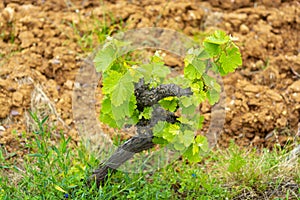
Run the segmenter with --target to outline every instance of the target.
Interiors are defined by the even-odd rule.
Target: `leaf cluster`
[[[124,48],[128,43],[119,41],[113,38],[109,38],[102,49],[98,52],[94,60],[95,65],[97,72],[102,72],[103,78],[103,93],[102,106],[100,114],[100,120],[111,127],[116,128],[122,128],[125,124],[136,125],[143,120],[145,122],[149,121],[152,117],[153,110],[151,106],[141,108],[137,106],[138,100],[135,92],[137,87],[141,84],[147,89],[155,88],[170,82],[177,85],[181,88],[188,88],[192,91],[192,95],[168,96],[159,100],[158,104],[167,111],[176,114],[177,119],[176,123],[172,123],[165,121],[158,121],[151,129],[154,138],[152,142],[162,145],[169,145],[175,150],[182,152],[191,161],[198,162],[201,158],[200,154],[208,150],[208,144],[205,137],[201,136],[195,137],[195,130],[201,129],[204,118],[200,114],[195,111],[199,105],[206,100],[212,105],[218,102],[221,91],[221,87],[214,76],[207,75],[210,70],[223,76],[233,71],[242,64],[241,55],[238,48],[227,34],[222,31],[218,31],[207,37],[203,43],[203,48],[193,48],[188,51],[184,59],[184,76],[166,80],[167,75],[170,73],[170,69],[165,65],[158,53],[154,54],[148,64],[138,63],[123,58]]]

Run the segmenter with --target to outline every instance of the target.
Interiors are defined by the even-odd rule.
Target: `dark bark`
[[[149,89],[148,85],[145,85],[142,79],[135,87],[135,93],[138,105],[138,109],[144,110],[143,109],[148,106],[152,106],[153,110],[152,114],[151,119],[147,120],[143,119],[136,125],[138,135],[131,138],[120,146],[106,162],[100,165],[98,169],[94,171],[92,175],[89,179],[90,182],[95,180],[98,186],[106,180],[109,170],[111,173],[115,172],[118,167],[133,157],[135,153],[139,153],[145,150],[151,149],[154,145],[152,141],[153,137],[152,128],[156,125],[158,121],[166,121],[170,123],[174,123],[177,122],[177,118],[175,114],[164,109],[157,105],[158,101],[166,97],[173,96],[187,96],[192,94],[191,89],[183,89],[178,86],[174,84],[161,85],[156,88]]]
[[[183,89],[177,85],[175,84],[164,84],[157,86],[159,87],[149,89],[149,85],[145,84],[143,79],[141,79],[138,84],[136,84],[135,90],[135,94],[137,101],[137,105],[139,110],[145,107],[148,107],[156,104],[162,99],[166,97],[177,96],[177,97],[184,96],[192,95],[192,92],[190,88]]]

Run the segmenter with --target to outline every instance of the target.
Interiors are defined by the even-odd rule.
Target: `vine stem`
[[[153,110],[152,114],[151,119],[147,120],[142,119],[136,126],[138,135],[132,137],[120,146],[118,148],[110,157],[95,170],[88,180],[89,183],[95,181],[98,186],[104,183],[108,176],[109,172],[112,173],[116,172],[117,168],[119,167],[134,156],[134,154],[139,153],[145,150],[151,149],[155,145],[152,141],[153,137],[152,128],[156,125],[158,121],[166,121],[173,124],[173,123],[178,122],[175,114],[164,109],[158,105],[158,101],[166,97],[173,96],[181,96],[185,95],[187,96],[192,94],[191,89],[183,89],[176,85],[172,84],[161,85],[156,88],[149,89],[147,85],[144,84],[143,80],[139,80],[141,81],[135,86],[135,91],[138,107],[138,108],[143,110],[144,107],[152,106]]]
[[[149,84],[144,84],[144,79],[140,79],[140,80],[135,86],[135,97],[136,95],[138,109],[141,110],[146,107],[152,106],[156,104],[161,100],[166,97],[177,96],[177,97],[184,96],[188,96],[193,94],[190,88],[188,88],[184,89],[175,84],[162,84],[157,87],[149,89]]]

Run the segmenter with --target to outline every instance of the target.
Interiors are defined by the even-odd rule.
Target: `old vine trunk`
[[[131,138],[120,146],[110,157],[110,158],[99,166],[99,168],[94,171],[92,175],[89,179],[89,182],[97,181],[96,182],[98,186],[103,183],[106,179],[109,172],[114,173],[118,167],[134,156],[134,154],[139,153],[145,150],[151,149],[154,145],[152,141],[153,137],[152,128],[156,125],[158,121],[165,121],[171,123],[177,122],[177,118],[174,113],[167,111],[158,105],[158,101],[166,97],[175,96],[179,97],[184,96],[192,95],[191,88],[183,89],[178,86],[174,84],[169,84],[159,85],[158,87],[149,89],[149,85],[145,84],[142,78],[135,86],[135,94],[137,102],[137,109],[142,112],[144,108],[151,106],[153,110],[151,118],[148,120],[143,119],[136,125],[137,135]]]

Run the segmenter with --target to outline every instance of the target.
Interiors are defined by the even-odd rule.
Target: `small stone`
[[[285,127],[287,124],[287,119],[285,118],[280,118],[276,120],[276,125],[279,127]]]
[[[295,102],[299,102],[300,104],[300,93],[293,93],[292,96],[292,98]]]
[[[248,25],[247,27],[245,24],[241,24],[240,27],[240,32],[243,34],[247,34],[249,31]]]
[[[181,63],[180,59],[169,55],[167,55],[164,57],[164,61],[167,66],[174,66],[172,67],[177,66],[181,66],[182,63]]]
[[[231,30],[232,28],[231,24],[229,22],[225,22],[225,26],[227,30]]]
[[[181,22],[182,20],[180,16],[176,16],[175,18],[174,16],[174,20],[177,22]]]
[[[7,7],[3,10],[2,15],[2,16],[6,22],[11,23],[14,19],[14,12],[13,8],[9,7]]]
[[[69,127],[73,121],[72,119],[66,119],[65,122]]]
[[[300,92],[300,80],[299,80],[295,82],[291,85],[290,85],[288,89],[293,92]]]
[[[52,59],[50,62],[53,64],[60,64],[61,63],[59,59],[59,56],[57,60],[57,58]]]
[[[64,85],[67,89],[72,90],[73,84],[74,83],[70,80],[67,80],[64,84]]]
[[[263,68],[265,65],[263,61],[262,60],[258,60],[255,64],[257,68]]]
[[[245,134],[246,138],[253,138],[255,134],[254,133],[246,132]]]
[[[281,1],[282,0],[262,0],[263,5],[268,6],[268,7],[272,6],[276,7],[280,5]]]
[[[1,103],[0,110],[0,119],[2,118],[6,118],[9,114],[11,106],[11,105],[10,101],[7,101],[7,99],[3,98],[0,97],[0,105]]]
[[[258,93],[260,90],[260,88],[254,85],[247,85],[243,90],[247,92]]]
[[[12,116],[16,116],[20,114],[17,110],[11,110],[11,114]]]
[[[75,130],[77,129],[71,129],[68,133],[68,134],[73,140],[78,141],[79,141],[79,136],[77,131]]]
[[[23,94],[19,92],[14,92],[12,96],[12,103],[13,105],[18,107],[22,106],[23,100]]]
[[[287,113],[287,111],[285,109],[282,113],[283,116],[284,114],[284,117]]]
[[[282,96],[273,90],[268,90],[266,93],[266,95],[274,101],[279,101],[277,102],[282,101]]]
[[[19,34],[19,38],[21,41],[21,48],[26,48],[31,46],[34,42],[34,37],[33,33],[32,33],[28,31],[24,31],[26,32],[22,32]]]
[[[5,131],[5,130],[4,126],[0,126],[0,131]]]
[[[253,140],[252,139],[253,144],[259,144],[264,140],[262,139],[258,136],[256,135]]]

